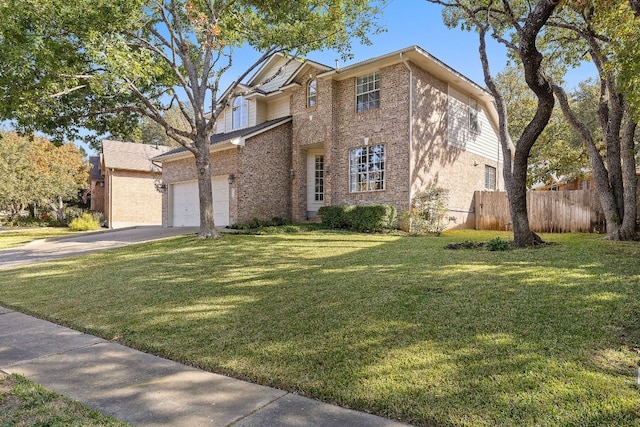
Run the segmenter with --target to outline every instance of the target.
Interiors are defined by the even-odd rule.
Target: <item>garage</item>
[[[172,189],[172,225],[175,227],[199,226],[200,222],[198,188],[197,181],[186,182],[173,184]],[[229,189],[227,175],[212,177],[212,189],[214,204],[214,219],[216,227],[220,227],[229,225]]]

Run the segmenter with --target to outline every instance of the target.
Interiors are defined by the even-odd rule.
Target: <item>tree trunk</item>
[[[215,229],[214,217],[212,187],[209,146],[208,141],[204,140],[196,142],[196,147],[197,151],[195,160],[197,172],[200,208],[200,229],[198,234],[198,238],[219,238],[221,234]]]
[[[505,101],[490,72],[485,40],[487,27],[478,22],[480,43],[479,52],[487,87],[494,97],[499,121],[499,137],[503,154],[503,175],[508,196],[514,239],[514,246],[519,247],[531,246],[542,242],[541,238],[530,230],[526,195],[527,191],[526,184],[528,161],[531,149],[539,136],[549,122],[555,103],[552,87],[542,72],[542,63],[543,57],[536,47],[537,36],[559,3],[557,0],[543,0],[538,3],[518,30],[520,41],[517,53],[522,62],[527,84],[537,97],[538,103],[535,115],[526,127],[523,133],[515,145],[512,142],[508,129],[508,120]]]
[[[622,164],[624,177],[624,192],[623,196],[624,200],[623,218],[619,233],[620,240],[633,241],[640,240],[640,235],[636,232],[637,210],[637,191],[638,179],[636,175],[636,165],[634,145],[634,136],[638,125],[629,119],[623,127],[621,138]]]

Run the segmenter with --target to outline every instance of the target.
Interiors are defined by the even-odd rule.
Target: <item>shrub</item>
[[[354,209],[354,206],[342,205],[338,205],[334,206],[324,206],[320,207],[318,214],[323,224],[330,228],[339,229],[350,228],[349,224],[350,224],[349,220],[347,216],[348,212]]]
[[[72,231],[82,231],[95,230],[100,229],[99,219],[88,213],[85,213],[75,218],[70,222],[69,227]]]
[[[346,214],[349,221],[349,228],[355,231],[362,232],[378,232],[395,227],[396,216],[396,212],[395,208],[389,205],[357,205]]]
[[[488,241],[485,245],[486,250],[493,251],[505,251],[510,249],[510,243],[498,237],[497,237]]]
[[[46,215],[42,215],[36,218],[32,217],[20,217],[9,220],[2,224],[9,227],[29,227],[27,228],[36,227],[66,227],[67,225],[65,221],[59,220],[53,216]]]
[[[447,225],[444,223],[449,197],[448,190],[441,188],[430,188],[417,194],[413,197],[410,210],[402,213],[401,220],[403,230],[413,234],[422,234],[427,233],[436,235],[440,235]]]
[[[396,210],[393,206],[387,205],[340,205],[338,206],[327,206],[321,207],[318,213],[324,225],[331,228],[348,229],[360,232],[379,232],[385,229],[390,229],[396,227]]]

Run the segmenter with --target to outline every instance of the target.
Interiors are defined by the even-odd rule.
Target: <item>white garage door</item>
[[[197,181],[190,182],[173,184],[173,227],[195,226],[199,226],[199,202]]]
[[[197,181],[173,184],[173,227],[194,226],[199,226],[199,202]],[[229,225],[229,189],[227,175],[212,178],[212,189],[214,205],[214,217],[215,225],[219,227]]]

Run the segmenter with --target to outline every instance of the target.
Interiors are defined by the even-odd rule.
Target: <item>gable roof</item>
[[[240,129],[225,133],[220,133],[212,135],[210,142],[210,150],[230,148],[234,146],[243,146],[245,140],[258,135],[292,120],[291,116],[279,118],[267,121],[254,126]],[[184,147],[179,147],[159,155],[152,159],[155,161],[163,161],[171,158],[180,157],[192,154]]]
[[[171,147],[137,143],[126,142],[107,140],[103,140],[101,152],[102,162],[104,168],[137,171],[147,171],[157,170],[157,167],[152,164],[151,159],[170,150]]]
[[[417,45],[414,45],[409,47],[363,61],[341,68],[331,70],[319,75],[319,78],[331,78],[337,80],[342,80],[356,76],[371,69],[380,68],[404,62],[408,60],[441,80],[459,87],[471,94],[486,101],[494,99],[491,95],[485,88],[462,74]]]

